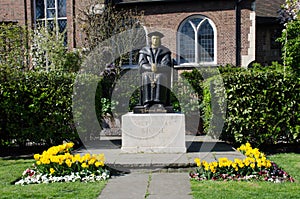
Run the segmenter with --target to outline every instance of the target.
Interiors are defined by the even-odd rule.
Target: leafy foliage
[[[299,78],[296,74],[291,71],[284,71],[282,66],[274,62],[272,66],[262,68],[258,66],[252,69],[244,69],[228,67],[219,67],[223,80],[220,84],[216,82],[216,78],[212,77],[203,82],[203,78],[190,75],[190,77],[194,77],[192,81],[202,89],[197,92],[202,93],[200,105],[205,131],[207,133],[213,133],[208,131],[212,124],[211,123],[218,112],[222,111],[223,101],[217,102],[220,105],[213,108],[222,108],[212,114],[212,98],[215,98],[217,93],[220,93],[221,87],[225,87],[227,104],[224,108],[226,108],[226,113],[225,124],[221,138],[234,143],[240,143],[249,142],[256,146],[264,144],[274,144],[281,142],[295,143],[299,142],[300,135],[299,94],[300,83]]]
[[[47,143],[59,143],[65,139],[75,139],[77,136],[73,128],[72,119],[71,99],[73,86],[74,74],[66,74],[54,72],[24,72],[16,70],[13,70],[8,73],[1,73],[0,82],[0,104],[1,114],[0,118],[1,124],[1,141],[16,140],[17,144],[24,145],[27,141]]]
[[[248,141],[256,145],[267,144],[274,144],[282,141],[291,143],[299,141],[300,135],[299,116],[299,78],[292,73],[284,74],[282,70],[271,70],[260,71],[255,69],[239,73],[224,75],[223,78],[227,93],[227,112],[226,123],[223,134],[223,138],[228,139],[232,136],[236,142],[244,142]]]
[[[286,29],[282,32],[282,36],[277,40],[282,43],[283,47],[283,58],[285,65],[291,67],[299,76],[300,72],[300,57],[299,53],[300,49],[300,33],[299,35],[300,21],[298,20],[294,20],[296,21],[291,21],[286,24]]]
[[[29,49],[27,43],[28,41],[27,37],[29,33],[28,32],[25,28],[18,25],[12,24],[13,23],[9,24],[0,23],[0,64],[5,64],[11,68],[26,69],[28,68],[28,55]]]
[[[282,58],[284,62],[284,66],[289,67],[291,67],[299,76],[300,72],[300,67],[299,63],[300,59],[299,53],[300,47],[300,35],[298,29],[299,31],[300,23],[300,1],[298,0],[286,0],[284,4],[281,6],[281,10],[279,12],[279,17],[284,25],[285,29],[282,31],[282,35],[281,36],[278,40],[282,45]]]
[[[56,29],[58,29],[57,24],[53,24],[53,31],[52,29],[41,26],[38,27],[32,31],[31,44],[30,53],[32,57],[32,64],[34,70],[44,70],[49,71],[49,70],[74,72],[78,71],[81,63],[81,54],[77,51],[67,51],[65,44],[65,39],[66,32],[60,32]]]
[[[75,82],[76,73],[65,73],[53,71],[46,72],[46,71],[41,72],[31,71],[25,72],[10,69],[12,70],[3,70],[0,74],[0,140],[0,145],[8,145],[13,139],[16,144],[23,145],[29,142],[33,142],[43,144],[59,144],[65,140],[71,140],[78,142],[78,136],[76,127],[87,120],[90,121],[92,120],[98,123],[101,119],[103,108],[101,102],[102,95],[101,80],[98,76],[92,75],[77,75],[77,80],[80,79],[79,83]],[[95,102],[94,107],[98,118],[93,119],[93,115],[88,114],[90,111],[86,105]],[[80,126],[82,132],[87,132],[81,136],[88,137],[90,132],[86,131],[91,128],[84,126]],[[73,110],[74,103],[72,100],[77,96],[77,110]],[[92,91],[88,89],[92,84],[97,86],[97,89]],[[77,117],[77,123],[74,123],[74,116]],[[77,95],[77,90],[83,91]]]

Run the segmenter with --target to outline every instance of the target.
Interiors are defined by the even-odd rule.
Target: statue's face
[[[156,48],[160,46],[161,42],[161,38],[158,36],[153,36],[151,37],[152,47],[155,48]]]

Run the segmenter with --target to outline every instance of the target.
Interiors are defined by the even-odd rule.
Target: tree
[[[50,71],[50,70],[70,72],[75,72],[78,70],[81,63],[80,53],[76,52],[68,51],[65,42],[65,31],[61,32],[58,31],[58,27],[56,23],[52,24],[54,25],[48,27],[42,26],[38,26],[32,31],[31,38],[31,47],[30,52],[32,60],[32,68],[35,70],[43,70]]]
[[[104,2],[103,0],[90,0],[79,8],[79,14],[77,17],[78,22],[81,29],[84,34],[85,40],[84,47],[88,61],[84,63],[81,69],[83,71],[87,71],[90,73],[101,75],[104,79],[102,82],[102,97],[108,107],[107,112],[111,112],[111,96],[117,79],[121,77],[122,70],[121,66],[125,64],[131,65],[133,63],[137,63],[139,49],[146,45],[146,37],[144,29],[142,28],[143,20],[143,12],[141,11],[130,9],[123,9],[114,4],[113,1]]]
[[[77,16],[82,32],[84,33],[85,39],[84,48],[89,52],[93,51],[97,46],[101,45],[106,51],[111,51],[108,53],[117,54],[119,57],[113,56],[117,59],[113,62],[117,66],[121,66],[124,62],[128,62],[129,56],[133,57],[132,54],[131,49],[140,47],[132,45],[145,45],[145,33],[142,29],[143,17],[143,12],[135,10],[129,9],[121,9],[116,7],[113,3],[113,1],[104,2],[103,0],[89,0],[89,2],[79,8],[79,15]],[[117,35],[128,31],[126,35],[128,37],[116,37],[113,46],[111,43],[103,44],[112,37]],[[124,51],[129,53],[123,54]],[[129,31],[130,30],[137,30],[135,31]]]

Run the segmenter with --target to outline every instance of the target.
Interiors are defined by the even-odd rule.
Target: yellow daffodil
[[[216,167],[218,166],[218,162],[214,161],[216,162],[212,162],[213,166]]]
[[[55,171],[53,168],[50,168],[50,174],[53,174]]]
[[[84,168],[88,168],[89,167],[85,162],[81,164],[81,167]]]
[[[245,166],[243,162],[242,162],[237,165],[241,168],[245,168],[243,167]]]
[[[66,163],[68,167],[71,167],[72,165],[72,163],[70,159],[68,159],[64,162]]]
[[[199,158],[195,158],[194,161],[196,163],[197,167],[200,167],[201,165],[201,160]]]
[[[59,158],[56,156],[51,156],[50,159],[51,162],[55,163],[59,163]]]
[[[97,160],[93,158],[89,160],[88,163],[89,165],[93,165],[96,161]]]
[[[40,159],[40,154],[34,154],[34,158],[36,161]]]
[[[204,165],[204,169],[207,171],[210,169],[209,165]]]
[[[100,167],[104,166],[104,162],[102,161],[97,161],[95,164],[96,167],[102,166]]]
[[[74,145],[74,143],[72,142],[68,142],[70,143],[66,143],[66,148],[69,149],[73,147]]]
[[[272,165],[271,161],[267,160],[266,167],[267,168],[271,167]]]

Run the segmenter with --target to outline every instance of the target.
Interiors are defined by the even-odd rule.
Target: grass
[[[269,157],[269,159],[273,161],[281,167],[293,177],[297,181],[294,183],[281,183],[277,184],[268,182],[236,182],[232,181],[226,182],[203,181],[199,182],[193,180],[191,181],[192,191],[193,198],[203,198],[207,199],[212,198],[212,199],[221,198],[228,198],[232,199],[236,198],[240,199],[245,198],[260,198],[258,199],[265,198],[275,199],[290,198],[299,198],[300,192],[300,154],[290,153],[292,154],[277,154]]]
[[[19,159],[17,160],[6,160],[0,159],[0,199],[31,198],[45,198],[49,199],[53,198],[62,198],[66,199],[83,198],[87,199],[89,198],[94,199],[98,197],[101,191],[107,182],[81,183],[82,182],[62,183],[42,184],[28,185],[24,186],[16,185],[12,185],[11,183],[21,176],[24,170],[29,167],[33,164],[34,160]]]

